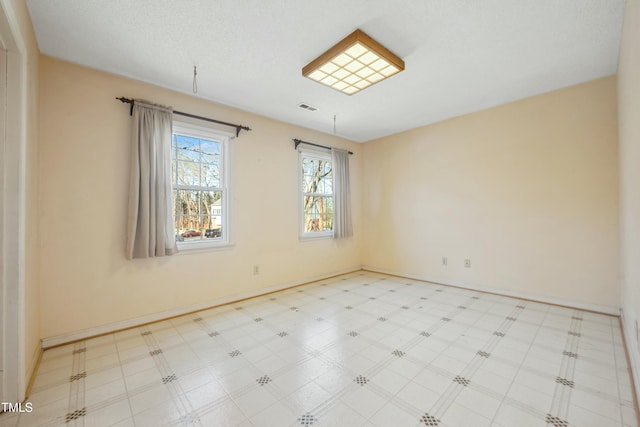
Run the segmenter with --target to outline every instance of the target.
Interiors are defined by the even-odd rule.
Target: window
[[[324,153],[304,150],[300,152],[301,216],[301,237],[310,237],[331,236],[333,231],[333,217],[334,207],[332,167],[330,155]]]
[[[195,247],[202,245],[217,246],[229,243],[228,211],[227,168],[226,156],[229,138],[210,129],[180,122],[174,122],[172,140],[172,182],[174,215],[176,239],[182,248]]]

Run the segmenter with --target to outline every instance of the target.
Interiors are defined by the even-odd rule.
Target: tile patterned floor
[[[1,414],[0,426],[270,426],[379,426],[497,427],[528,426],[638,426],[618,318],[367,272],[358,272],[273,294],[45,351],[30,398],[34,408],[30,414]]]

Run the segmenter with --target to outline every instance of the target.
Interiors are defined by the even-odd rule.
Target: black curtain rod
[[[179,115],[196,119],[215,123],[220,124],[227,126],[234,127],[236,130],[236,136],[238,136],[241,130],[249,131],[253,130],[246,126],[234,124],[205,117],[195,115],[188,113],[173,110],[173,113]],[[115,97],[123,103],[131,104],[130,115],[132,115],[133,107],[135,100],[123,97]]]
[[[309,142],[304,141],[299,139],[293,139],[293,140],[295,144],[295,150],[300,144],[304,144],[318,147],[328,149],[330,150],[332,147],[325,146]],[[348,152],[349,155],[353,155],[353,152],[349,151]]]

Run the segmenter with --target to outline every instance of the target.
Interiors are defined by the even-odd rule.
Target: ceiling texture
[[[43,54],[192,95],[193,66],[198,70],[198,97],[330,134],[336,134],[359,143],[616,73],[625,0],[233,0],[27,0],[40,49]],[[406,70],[351,97],[303,77],[300,69],[358,27],[405,61]],[[300,102],[319,108],[314,113],[297,107]]]

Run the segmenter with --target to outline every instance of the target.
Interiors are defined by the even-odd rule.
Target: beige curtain
[[[332,161],[333,187],[334,195],[334,204],[333,237],[338,238],[349,237],[353,235],[351,215],[350,190],[349,165],[349,151],[333,148],[331,149]]]
[[[177,253],[172,214],[171,151],[172,125],[172,109],[136,100],[133,107],[133,124],[131,154],[127,244],[126,249],[126,259],[158,257]]]

